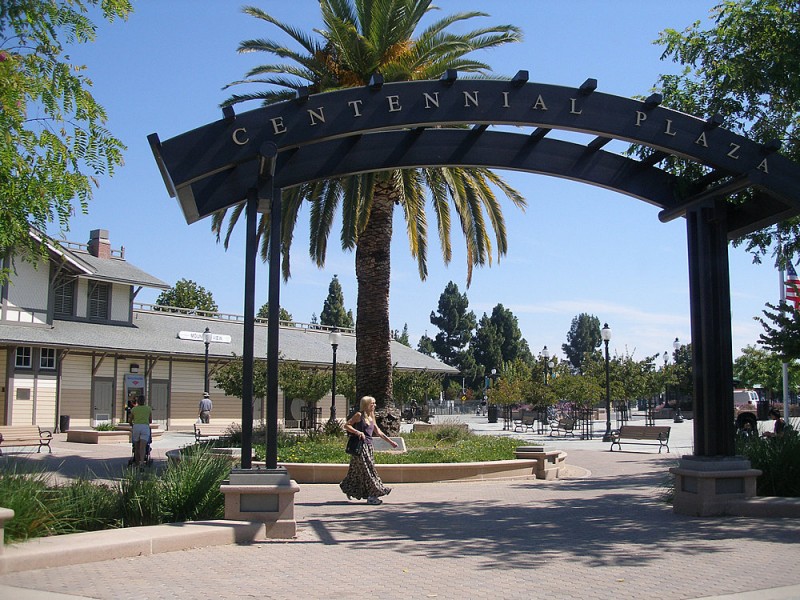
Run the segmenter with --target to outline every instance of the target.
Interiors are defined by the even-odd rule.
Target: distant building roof
[[[205,355],[204,342],[178,338],[179,331],[201,334],[207,326],[212,334],[230,337],[230,342],[212,342],[209,346],[209,356],[229,358],[233,355],[242,356],[244,322],[193,316],[149,310],[134,310],[132,326],[102,324],[83,321],[69,321],[55,320],[50,328],[0,323],[0,344],[34,345],[90,351],[94,350],[137,353],[153,356],[174,356],[197,357]],[[307,366],[329,366],[332,360],[332,349],[329,342],[329,330],[305,325],[280,327],[279,350],[282,360],[296,361]],[[458,370],[393,340],[391,344],[392,363],[403,369],[456,375]],[[337,364],[356,364],[355,334],[342,332],[337,352]],[[257,323],[255,327],[254,355],[258,359],[266,359],[267,325]]]
[[[98,258],[85,251],[66,250],[75,258],[90,268],[92,273],[83,277],[97,280],[128,285],[138,285],[152,288],[169,289],[170,285],[138,268],[124,259],[115,257],[109,258]]]

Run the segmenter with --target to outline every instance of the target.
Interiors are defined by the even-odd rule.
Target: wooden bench
[[[42,430],[39,426],[33,425],[31,426],[0,426],[0,446],[5,445],[6,447],[15,446],[38,446],[37,453],[41,452],[41,447],[46,446],[51,454],[52,450],[50,443],[53,437],[52,431]],[[2,455],[2,450],[0,447],[0,455]]]
[[[212,439],[230,436],[233,423],[229,423],[222,425],[218,424],[198,423],[194,423],[194,434],[197,442],[199,442],[203,439]]]
[[[514,432],[534,431],[534,426],[536,419],[536,414],[531,412],[522,411],[519,413],[513,413],[512,416],[514,427]]]
[[[630,425],[623,425],[617,430],[611,431],[611,446],[610,450],[613,451],[615,443],[621,452],[621,442],[636,444],[653,445],[658,444],[660,454],[663,447],[669,452],[668,442],[671,428],[668,426],[652,426]]]
[[[569,436],[574,438],[575,419],[568,417],[563,417],[556,420],[553,420],[549,422],[550,428],[549,437],[560,436],[562,432],[565,437]]]

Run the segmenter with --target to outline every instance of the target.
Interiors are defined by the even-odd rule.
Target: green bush
[[[53,513],[58,524],[58,534],[107,529],[120,527],[119,498],[116,492],[107,485],[90,481],[82,478],[68,484],[49,490],[49,494],[53,499]]]
[[[40,470],[26,473],[18,471],[15,465],[0,470],[0,506],[13,509],[16,516],[5,524],[5,535],[6,541],[16,541],[54,534],[55,517],[49,506],[47,495],[48,488],[47,484],[48,476],[44,471]]]
[[[48,474],[42,470],[18,473],[16,466],[6,466],[0,470],[0,505],[15,510],[15,517],[5,524],[6,542],[23,541],[30,538],[120,527],[130,527],[191,520],[217,519],[224,516],[224,497],[219,488],[222,481],[231,470],[230,457],[211,454],[204,445],[196,445],[187,450],[184,459],[178,463],[169,463],[161,474],[132,468],[126,469],[119,480],[112,485],[81,479],[65,484],[51,485]]]
[[[205,520],[224,518],[224,497],[219,488],[222,482],[231,471],[231,458],[223,455],[211,454],[208,449],[201,446],[191,446],[183,453],[180,463],[171,463],[162,476],[158,486],[159,496],[159,511],[162,522],[180,522],[192,520]]]
[[[514,459],[514,448],[527,442],[519,439],[476,435],[460,425],[445,423],[420,432],[403,434],[407,449],[407,453],[391,453],[379,452],[375,454],[375,462],[381,464],[402,464],[452,462],[472,462]],[[346,440],[346,435],[326,435],[322,432],[305,435],[286,434],[278,439],[278,461],[292,463],[348,463],[350,458],[344,451]],[[263,446],[256,448],[256,456],[264,456],[265,450]]]
[[[737,454],[741,454],[749,459],[753,468],[761,470],[762,474],[757,481],[757,495],[766,496],[800,497],[800,437],[795,430],[787,427],[786,433],[782,437],[765,438],[754,436],[738,436],[736,444]]]

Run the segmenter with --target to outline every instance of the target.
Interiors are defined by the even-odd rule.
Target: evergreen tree
[[[402,332],[398,332],[398,330],[394,330],[392,336],[394,340],[408,347],[412,347],[411,346],[409,339],[408,325],[405,323]]]
[[[433,348],[437,356],[446,364],[458,367],[476,326],[476,321],[474,313],[468,310],[469,303],[466,293],[460,294],[457,285],[452,281],[447,284],[439,299],[438,306],[438,313],[431,312],[430,322],[440,329],[433,341]]]
[[[422,353],[429,356],[433,356],[435,352],[433,340],[425,334],[420,339],[418,343],[417,350]]]
[[[329,286],[328,296],[324,302],[323,310],[320,315],[320,324],[332,327],[353,329],[354,323],[352,312],[345,309],[343,291],[337,275],[334,275]]]
[[[478,375],[483,376],[491,372],[492,369],[499,371],[503,363],[503,337],[495,323],[484,313],[478,324],[473,345],[474,357],[478,367]]]
[[[218,305],[214,302],[212,293],[191,280],[181,279],[171,288],[161,293],[156,300],[156,305],[164,307],[170,307],[212,312],[218,311]],[[164,308],[159,310],[165,310],[169,312],[168,308]]]
[[[570,330],[567,335],[567,343],[562,345],[562,349],[576,372],[583,372],[583,362],[600,347],[602,340],[600,329],[600,320],[595,316],[582,313],[573,318]]]

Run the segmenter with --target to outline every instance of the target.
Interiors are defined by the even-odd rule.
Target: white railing
[[[236,314],[168,306],[136,302],[132,304],[134,310],[152,312],[164,312],[181,314],[187,316],[225,321],[244,322],[244,316]],[[292,327],[306,330],[323,331],[331,331],[335,329],[343,333],[350,333],[354,334],[355,330],[351,328],[338,328],[331,326],[293,321],[288,321],[280,320],[278,324],[282,327]],[[255,322],[262,324],[267,324],[267,319],[256,317]]]

